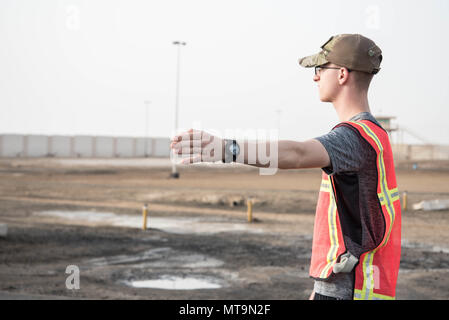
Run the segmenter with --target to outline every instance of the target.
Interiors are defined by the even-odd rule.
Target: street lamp
[[[177,133],[178,127],[178,120],[179,100],[179,84],[180,64],[180,50],[181,46],[185,46],[186,42],[179,41],[175,41],[172,43],[178,47],[177,58],[177,71],[176,88],[176,92],[175,113],[175,133]],[[176,164],[174,161],[172,164],[172,170],[171,177],[174,178],[179,178],[179,174],[177,171]]]
[[[149,106],[151,102],[151,101],[146,100],[144,101],[145,107],[145,134],[144,153],[144,157],[148,157],[148,126],[149,122],[148,118],[149,112]]]

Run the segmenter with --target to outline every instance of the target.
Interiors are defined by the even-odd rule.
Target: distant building
[[[388,133],[390,136],[391,134],[391,132],[398,130],[398,126],[394,124],[390,123],[392,119],[396,119],[396,117],[392,116],[375,116],[376,119]]]

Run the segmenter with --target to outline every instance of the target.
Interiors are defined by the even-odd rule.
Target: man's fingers
[[[199,140],[184,140],[173,144],[173,148],[176,149],[188,147],[200,147],[201,145],[201,141]]]
[[[171,140],[171,142],[176,142],[174,143],[184,140],[202,140],[209,141],[213,140],[213,136],[206,132],[201,130],[197,130],[191,129],[187,131],[174,136]]]
[[[189,130],[176,135],[172,138],[172,142],[177,142],[183,140],[190,140],[201,139],[203,132],[200,130],[189,129]]]
[[[187,158],[184,158],[181,163],[182,164],[188,164],[197,163],[202,161],[202,159],[201,155],[193,155],[195,156],[191,156]]]
[[[178,149],[188,147],[203,147],[203,148],[213,141],[213,138],[214,137],[210,136],[206,139],[194,139],[192,140],[184,139],[178,142],[173,141],[170,146],[173,149]]]
[[[186,147],[179,148],[175,148],[174,151],[175,154],[185,154],[183,155],[190,154],[198,154],[202,153],[203,149],[204,148],[199,147],[195,147],[185,146]]]
[[[194,156],[201,155],[201,161],[215,161],[214,159],[215,151],[214,149],[210,149],[197,147],[198,148],[193,148],[185,147],[187,148],[177,149],[179,150],[174,150],[173,153],[176,154],[183,156]]]
[[[198,130],[191,129],[183,133],[173,137],[171,141],[170,148],[173,149],[172,153],[184,156],[191,156],[181,161],[181,163],[210,162],[216,161],[215,158],[220,157],[222,146],[222,140],[206,132]]]

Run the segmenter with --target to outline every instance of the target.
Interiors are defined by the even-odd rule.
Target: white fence
[[[152,138],[130,137],[83,136],[56,136],[4,134],[0,136],[0,157],[61,157],[102,158],[107,158],[120,157],[127,158],[150,157],[170,157],[169,142],[169,138]]]
[[[4,134],[0,136],[0,157],[41,157],[90,158],[118,158],[161,157],[170,157],[169,138],[116,137],[98,136],[53,136]],[[449,160],[449,146],[433,145],[416,145],[394,144],[392,147],[395,160]]]
[[[409,160],[413,161],[426,160],[449,160],[449,146],[445,145],[414,145],[400,144],[391,145],[394,155],[395,160]]]

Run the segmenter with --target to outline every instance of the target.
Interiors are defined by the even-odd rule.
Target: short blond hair
[[[368,91],[368,89],[373,78],[374,74],[370,74],[370,73],[353,70],[352,69],[350,73],[354,78],[356,87],[361,90]]]

